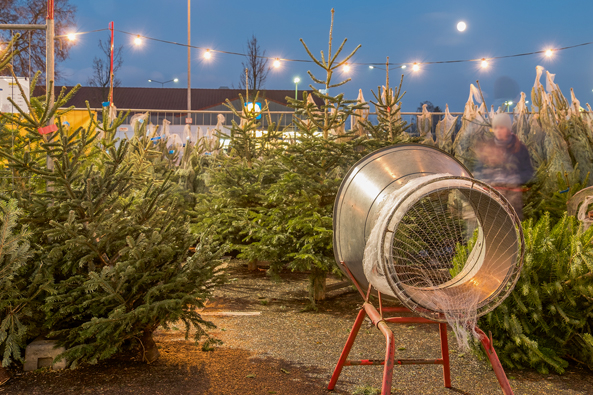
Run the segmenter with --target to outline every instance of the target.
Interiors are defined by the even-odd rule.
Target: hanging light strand
[[[392,66],[399,66],[414,65],[418,67],[423,65],[480,62],[485,68],[493,60],[529,56],[541,54],[550,57],[557,52],[580,47],[592,45],[593,41],[573,45],[555,48],[549,48],[542,50],[483,58],[464,59],[433,61],[391,63]],[[143,39],[157,42],[203,50],[209,53],[218,53],[245,57],[247,54],[231,51],[219,50],[167,40],[147,36],[120,30],[114,30],[120,33],[132,36],[136,39]],[[282,58],[274,56],[258,56],[258,58],[267,59],[273,61],[275,67],[279,66],[280,62],[289,62],[314,63],[309,59],[298,59]],[[66,34],[54,36],[57,38],[66,38],[73,35],[78,36],[91,33],[109,30],[105,28],[82,32],[73,32]],[[382,66],[385,62],[349,62],[350,65]],[[486,61],[486,65],[482,62]]]

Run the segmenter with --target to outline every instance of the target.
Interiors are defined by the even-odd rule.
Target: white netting
[[[470,93],[464,109],[461,127],[457,134],[453,145],[456,157],[463,163],[467,165],[471,163],[472,157],[471,148],[475,146],[477,142],[488,132],[489,126],[486,117],[488,113],[487,109],[481,100],[481,96],[478,89],[472,84],[470,87]],[[478,107],[474,102],[474,99],[482,104]]]
[[[471,179],[442,174],[414,178],[389,197],[379,213],[365,247],[363,263],[366,278],[379,292],[396,297],[414,312],[431,319],[449,322],[456,335],[461,348],[467,348],[469,340],[475,329],[477,317],[495,308],[512,289],[521,265],[520,231],[518,219],[508,202],[487,185]]]
[[[441,149],[447,152],[451,152],[453,149],[453,135],[455,131],[458,117],[456,116],[452,116],[449,111],[448,105],[446,105],[445,114],[442,120],[438,122],[435,133],[437,146]]]
[[[130,123],[132,131],[136,134],[140,133],[143,126],[146,127],[147,122],[148,118],[148,112],[146,113],[138,113],[132,116],[130,120]]]
[[[167,140],[170,134],[170,126],[171,122],[166,119],[163,119],[163,122],[161,132],[161,138]]]
[[[578,220],[583,223],[584,230],[587,230],[593,223],[593,219],[590,215],[589,207],[593,201],[593,196],[586,196],[583,201],[579,208],[577,216]]]
[[[428,110],[426,104],[423,104],[422,109],[422,114],[417,117],[417,128],[420,136],[422,140],[422,144],[431,145],[436,145],[432,135],[432,116]]]

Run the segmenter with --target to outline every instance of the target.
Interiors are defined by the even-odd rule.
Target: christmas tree
[[[137,126],[135,136],[130,140],[117,141],[113,133],[123,121],[123,114],[111,120],[108,109],[104,110],[102,124],[94,119],[87,128],[71,129],[60,121],[60,116],[68,110],[61,110],[75,90],[68,92],[63,89],[52,108],[48,108],[46,99],[31,98],[27,112],[19,108],[19,114],[6,116],[7,122],[17,125],[19,132],[10,143],[4,138],[0,151],[8,166],[22,180],[14,183],[12,193],[22,211],[20,222],[29,227],[31,243],[34,247],[30,260],[37,268],[46,267],[53,284],[53,291],[38,295],[43,320],[34,324],[43,328],[43,335],[56,340],[68,349],[60,358],[66,358],[74,366],[82,362],[94,363],[127,349],[140,350],[144,361],[151,363],[160,355],[151,334],[159,327],[182,321],[186,326],[186,335],[192,327],[196,330],[196,340],[206,334],[205,329],[213,325],[201,318],[196,309],[201,307],[213,286],[220,282],[218,257],[224,252],[211,249],[207,235],[196,242],[197,237],[190,232],[185,205],[180,203],[181,187],[171,181],[172,170],[163,165],[163,155],[146,135],[146,122]],[[56,118],[56,130],[43,135],[45,123]],[[212,340],[207,335],[206,348]],[[189,247],[196,247],[192,256]]]
[[[248,260],[249,270],[255,270],[259,256],[251,254],[244,249],[255,239],[252,233],[252,218],[258,215],[263,208],[264,191],[277,179],[277,173],[271,164],[274,160],[275,148],[282,138],[282,132],[276,123],[272,122],[267,103],[259,110],[254,106],[249,106],[245,98],[249,98],[249,91],[244,97],[240,95],[240,108],[236,109],[228,99],[226,105],[240,122],[233,121],[228,134],[221,130],[217,131],[217,138],[228,141],[227,153],[221,153],[214,156],[207,173],[209,192],[199,196],[194,215],[196,232],[212,234],[215,241],[221,245],[227,245],[237,255]],[[259,92],[254,92],[250,103],[257,103],[259,96]],[[267,129],[263,128],[261,119],[267,119]]]
[[[324,78],[318,78],[311,71],[307,72],[315,84],[322,84],[324,92],[312,85],[314,99],[304,92],[301,100],[288,98],[290,106],[295,109],[294,130],[291,134],[295,136],[294,141],[284,141],[275,151],[274,174],[279,173],[278,180],[265,189],[264,209],[255,214],[252,220],[250,245],[246,247],[246,254],[258,256],[270,261],[273,274],[286,266],[292,270],[310,271],[310,296],[313,301],[325,299],[326,273],[337,272],[332,249],[332,215],[334,199],[345,172],[361,153],[356,150],[358,142],[353,133],[344,131],[346,120],[358,110],[364,108],[367,104],[345,99],[342,93],[332,96],[328,92],[347,83],[350,79],[334,82],[334,76],[354,55],[360,46],[356,47],[351,53],[338,60],[346,43],[346,38],[334,53],[332,47],[333,9],[327,56],[321,51],[321,59],[316,59],[302,39],[302,44],[311,58],[324,72]]]

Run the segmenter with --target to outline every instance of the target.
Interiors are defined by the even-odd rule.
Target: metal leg
[[[394,364],[395,348],[394,336],[391,330],[384,321],[380,321],[377,326],[385,336],[386,340],[386,346],[385,361],[381,394],[382,395],[390,395],[391,393],[392,380]]]
[[[447,388],[451,388],[450,362],[449,355],[448,340],[447,329],[447,325],[444,323],[439,323],[439,329],[441,344],[441,353],[443,361],[443,370],[444,386]]]
[[[361,309],[359,312],[348,338],[340,357],[336,367],[331,378],[330,382],[328,386],[328,390],[333,390],[342,370],[343,367],[347,359],[356,337],[366,315],[365,309]]]
[[[504,395],[512,395],[514,394],[502,366],[494,349],[491,338],[490,338],[480,329],[476,326],[476,331],[480,338],[483,347],[489,359]]]

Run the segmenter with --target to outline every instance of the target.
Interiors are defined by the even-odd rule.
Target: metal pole
[[[55,33],[54,28],[54,0],[47,0],[47,14],[46,23],[47,27],[46,34],[46,92],[49,92],[49,103],[47,103],[49,109],[53,108],[55,98],[54,95],[55,91],[53,85],[55,79],[54,64],[55,61],[54,56],[55,55],[54,40]],[[54,171],[54,164],[52,159],[48,154],[46,160],[48,170]],[[54,121],[53,117],[49,120],[48,125],[53,125]],[[49,182],[46,190],[51,191],[52,187]]]
[[[295,82],[295,100],[298,100],[298,82]]]
[[[188,0],[188,7],[187,16],[188,20],[187,25],[188,40],[187,55],[187,79],[188,83],[187,96],[187,109],[188,111],[187,118],[191,117],[191,68],[191,8],[191,0]]]
[[[113,105],[113,92],[114,70],[114,22],[112,21],[109,25],[109,29],[111,34],[110,45],[110,82],[109,99],[110,105]]]
[[[47,27],[46,32],[46,88],[50,93],[50,100],[48,104],[49,108],[52,108],[54,103],[54,91],[53,86],[50,91],[50,83],[53,83],[55,78],[54,65],[55,60],[54,58],[55,54],[54,39],[55,34],[54,27],[54,0],[48,0],[47,5],[47,14],[46,23]]]
[[[0,30],[46,30],[48,25],[31,24],[1,24],[0,26]]]

